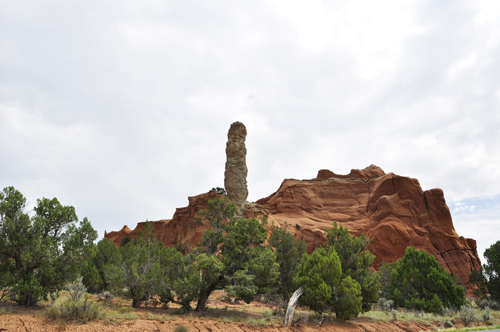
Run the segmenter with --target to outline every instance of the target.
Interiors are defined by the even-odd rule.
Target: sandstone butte
[[[464,281],[470,296],[475,286],[470,284],[468,276],[473,269],[477,270],[481,267],[475,240],[463,238],[456,233],[450,212],[441,189],[422,190],[418,180],[393,174],[387,174],[379,167],[372,165],[362,170],[353,170],[347,175],[338,175],[328,170],[320,170],[316,179],[306,180],[286,179],[275,193],[254,203],[245,203],[244,217],[267,218],[268,222],[267,227],[271,229],[271,224],[285,225],[297,240],[305,239],[309,253],[326,241],[323,230],[327,228],[331,229],[334,220],[346,227],[355,235],[366,234],[370,240],[369,249],[376,257],[372,266],[377,271],[383,262],[390,263],[396,261],[404,255],[407,246],[423,249],[434,256],[446,270],[460,277]],[[187,251],[194,248],[200,240],[203,232],[209,225],[198,225],[195,220],[199,210],[208,208],[208,200],[217,197],[215,190],[189,198],[189,206],[182,208],[178,208],[171,219],[152,222],[158,238],[166,246],[182,245]],[[146,223],[139,223],[133,231],[125,225],[121,231],[105,233],[105,237],[119,245],[121,240],[128,234],[134,239]]]

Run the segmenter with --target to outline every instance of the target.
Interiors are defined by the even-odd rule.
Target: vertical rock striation
[[[248,172],[246,164],[246,152],[245,141],[247,133],[245,125],[240,122],[234,122],[230,127],[228,134],[228,140],[226,146],[226,159],[224,178],[224,185],[228,197],[238,208],[241,211],[245,203],[248,196],[248,191],[246,178]]]

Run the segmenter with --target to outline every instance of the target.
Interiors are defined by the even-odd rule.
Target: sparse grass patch
[[[54,320],[60,317],[60,312],[58,308],[56,306],[52,305],[46,309],[45,312],[46,317],[50,319]]]
[[[9,314],[13,312],[14,311],[10,308],[4,308],[0,309],[0,315],[5,314]]]
[[[260,327],[267,326],[267,323],[265,318],[261,317],[252,317],[247,319],[247,323],[249,326],[256,327]]]
[[[495,329],[499,329],[500,327],[500,325],[495,325],[497,326],[479,327],[473,327],[454,329],[446,329],[446,331],[458,332],[477,331],[488,330]]]
[[[183,325],[177,325],[174,329],[173,331],[176,332],[188,332],[189,330],[189,328],[187,326]]]
[[[138,318],[138,315],[134,312],[125,312],[121,313],[115,311],[107,310],[104,315],[104,320],[105,324],[116,324],[120,325],[126,320],[134,320]]]
[[[148,313],[144,315],[143,314],[142,318],[150,320],[161,320],[159,321],[166,320],[175,320],[178,318],[176,317],[171,317],[167,315],[157,315]]]
[[[368,318],[377,321],[388,321],[392,319],[390,312],[376,310],[372,310],[361,314],[358,316]]]
[[[121,314],[132,313],[130,312],[134,311],[134,308],[130,306],[122,306],[118,308],[118,312]]]
[[[228,323],[242,322],[243,321],[243,317],[239,315],[234,315],[228,314],[230,315],[224,315],[220,317],[221,320]]]
[[[453,310],[445,310],[442,316],[432,313],[419,312],[403,309],[398,309],[397,319],[401,321],[412,322],[412,321],[426,324],[429,326],[434,325],[438,325],[440,331],[461,331],[488,330],[500,327],[500,322],[498,318],[500,313],[497,311],[489,310],[480,310],[479,308],[475,308],[464,306],[461,311],[456,312]],[[367,318],[373,321],[386,321],[391,320],[390,314],[386,314],[378,309],[376,309],[359,315],[359,317]],[[464,316],[468,322],[463,324],[471,324],[476,318],[476,326],[472,327],[465,327],[461,329],[456,329],[452,327],[457,324],[456,319],[464,321]],[[486,317],[487,321],[483,321]]]

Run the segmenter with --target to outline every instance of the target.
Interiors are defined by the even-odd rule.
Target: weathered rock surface
[[[418,180],[385,172],[378,167],[372,165],[362,170],[352,170],[349,175],[339,175],[327,170],[320,170],[316,179],[306,180],[284,180],[279,189],[273,194],[254,203],[245,203],[243,212],[246,217],[265,218],[278,224],[285,225],[297,240],[306,240],[309,253],[326,241],[323,230],[332,227],[333,221],[337,221],[356,235],[367,234],[371,241],[369,249],[376,256],[373,267],[379,269],[382,262],[391,263],[403,256],[407,245],[425,250],[436,257],[440,264],[464,280],[470,293],[475,288],[469,282],[468,275],[472,269],[479,269],[480,261],[477,253],[475,240],[460,237],[455,231],[450,213],[441,189],[422,190]],[[189,207],[177,209],[171,221],[160,221],[154,223],[159,239],[167,246],[183,244],[186,249],[193,248],[199,241],[203,232],[208,226],[198,226],[195,221],[197,211],[207,208],[207,200],[218,196],[214,190],[208,193],[189,198]],[[117,244],[129,233],[133,238],[144,225],[140,222],[134,231],[125,228],[118,232],[107,233],[105,236]]]
[[[158,240],[162,242],[167,247],[181,244],[184,249],[189,251],[195,247],[200,242],[203,232],[210,227],[207,225],[201,225],[195,222],[198,215],[198,211],[208,209],[208,200],[218,197],[217,192],[214,190],[192,197],[188,197],[189,205],[183,208],[177,208],[171,220],[161,220],[153,222],[153,226],[157,235]],[[136,238],[140,230],[144,229],[145,222],[140,222],[134,230],[130,230],[126,225],[120,231],[106,232],[104,236],[119,246],[122,239],[129,234],[132,240]]]
[[[319,171],[317,178],[310,180],[285,180],[277,192],[266,198],[259,200],[257,204],[265,206],[269,211],[269,215],[280,224],[287,223],[287,227],[297,240],[304,239],[308,245],[309,252],[327,240],[321,230],[332,227],[332,221],[337,221],[356,235],[367,234],[370,239],[369,249],[376,257],[372,267],[379,269],[382,262],[391,263],[403,256],[407,246],[412,246],[422,249],[435,256],[441,265],[464,280],[471,290],[468,275],[472,269],[480,269],[480,260],[477,253],[475,240],[459,237],[454,228],[450,212],[441,189],[422,190],[418,180],[389,173],[385,174],[379,167],[373,165],[361,170],[352,170],[348,176],[340,176],[326,170]],[[294,226],[300,223],[300,229]]]
[[[245,203],[248,196],[247,180],[246,180],[248,171],[246,163],[246,151],[245,141],[247,134],[246,126],[240,122],[234,122],[230,127],[228,134],[228,140],[226,146],[226,159],[224,178],[224,185],[228,197],[240,210]]]

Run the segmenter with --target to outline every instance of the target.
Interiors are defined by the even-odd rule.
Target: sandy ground
[[[305,324],[300,324],[290,328],[284,327],[254,327],[241,323],[229,323],[212,320],[201,320],[195,321],[184,319],[178,319],[174,321],[161,321],[140,319],[130,320],[126,320],[120,324],[113,324],[105,325],[102,321],[92,322],[84,324],[72,323],[67,323],[63,321],[52,321],[40,316],[31,316],[23,314],[5,314],[0,317],[0,331],[27,331],[31,332],[46,331],[50,332],[55,331],[103,332],[114,331],[153,331],[158,332],[169,331],[173,331],[177,325],[186,325],[191,332],[207,332],[230,331],[234,332],[259,331],[277,331],[281,332],[296,331],[343,331],[347,332],[380,331],[396,332],[409,331],[415,332],[422,331],[433,331],[433,326],[428,326],[421,323],[411,323],[398,321],[392,322],[369,322],[357,318],[347,322],[343,322],[323,323],[320,327],[316,321]]]
[[[38,307],[28,308],[18,306],[14,303],[0,303],[0,332],[5,331],[39,332],[44,331],[50,332],[55,331],[103,332],[108,331],[174,331],[176,326],[185,325],[190,332],[216,332],[221,331],[240,332],[261,331],[298,332],[319,331],[368,332],[382,331],[393,332],[406,332],[435,331],[437,326],[422,322],[396,321],[387,322],[373,321],[367,318],[353,318],[346,322],[324,322],[320,325],[318,321],[311,320],[305,323],[299,323],[291,327],[283,327],[275,321],[274,326],[255,326],[247,322],[229,322],[217,318],[222,313],[228,313],[232,315],[248,317],[262,317],[263,311],[271,311],[273,307],[264,303],[256,302],[249,304],[233,304],[220,301],[220,295],[216,293],[209,301],[209,310],[207,314],[177,315],[173,314],[175,307],[168,310],[152,308],[145,308],[131,309],[129,304],[122,299],[116,299],[108,307],[127,309],[139,318],[132,319],[119,319],[112,321],[99,320],[82,324],[74,321],[66,321],[61,319],[53,320],[49,319],[44,315],[47,305]],[[456,324],[455,327],[463,326],[463,324]]]

